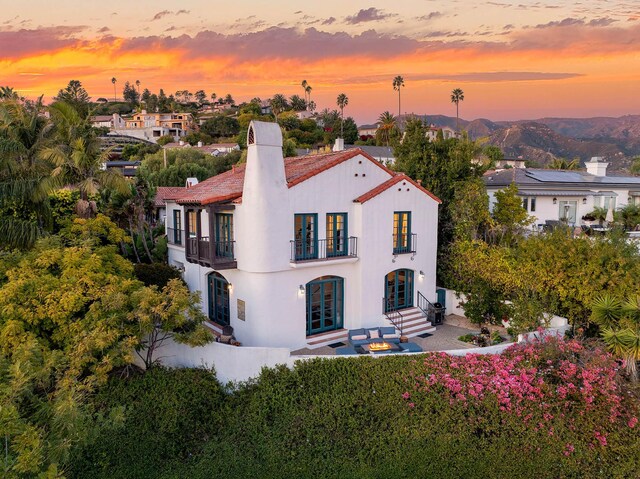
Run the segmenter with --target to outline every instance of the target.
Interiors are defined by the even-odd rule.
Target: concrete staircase
[[[416,307],[405,309],[400,311],[403,318],[403,335],[409,338],[417,336],[426,333],[432,333],[436,331],[436,328],[427,320],[426,316],[422,310]],[[400,323],[395,324],[390,321],[389,317],[385,317],[385,322],[391,326],[395,326],[399,331],[400,327]]]
[[[332,344],[338,342],[348,343],[348,330],[344,329],[337,329],[339,330],[330,331],[328,332],[307,337],[307,349],[315,349]]]

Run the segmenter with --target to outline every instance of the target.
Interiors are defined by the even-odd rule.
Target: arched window
[[[411,307],[413,306],[413,293],[414,271],[407,269],[399,269],[388,273],[385,277],[385,312],[394,311]]]
[[[336,276],[325,276],[314,279],[306,285],[307,336],[323,332],[342,328],[344,323],[343,312],[344,314],[344,279]]]
[[[253,127],[251,126],[248,131],[247,142],[248,145],[251,145],[255,143],[255,135]]]
[[[229,288],[229,283],[219,272],[213,272],[208,275],[208,293],[209,319],[215,323],[224,326],[230,324],[230,311]]]

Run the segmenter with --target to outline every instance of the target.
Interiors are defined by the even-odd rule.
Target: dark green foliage
[[[121,160],[136,161],[142,161],[147,154],[151,154],[161,150],[159,145],[143,143],[138,143],[136,144],[126,144],[123,148],[121,155]]]
[[[101,413],[106,413],[114,408],[122,408],[124,419],[118,427],[108,427],[98,431],[93,446],[85,448],[72,462],[69,468],[69,477],[84,478],[159,478],[168,465],[177,465],[200,453],[209,441],[218,442],[213,439],[221,428],[224,415],[220,407],[223,402],[223,392],[212,371],[193,369],[168,370],[160,368],[155,368],[142,375],[136,375],[127,379],[113,379],[94,399],[93,403]]]
[[[176,268],[165,263],[157,263],[147,264],[142,263],[134,265],[134,273],[137,279],[144,283],[147,286],[157,285],[160,289],[165,286],[171,279],[177,278],[181,278],[181,273]]]
[[[205,121],[200,130],[201,132],[206,134],[213,138],[230,137],[238,134],[240,130],[238,122],[235,118],[221,114],[217,114]]]
[[[415,409],[411,409],[402,394],[415,388],[412,377],[426,368],[414,358],[397,356],[384,358],[322,359],[299,363],[293,371],[286,368],[265,369],[259,379],[241,387],[226,398],[211,384],[208,371],[153,371],[154,376],[114,385],[98,398],[103,411],[112,406],[130,404],[125,424],[118,431],[104,431],[94,446],[80,454],[69,477],[162,479],[259,478],[490,478],[627,477],[640,466],[637,452],[640,440],[634,429],[622,428],[609,436],[607,449],[588,450],[589,437],[575,449],[582,452],[568,457],[563,454],[565,434],[576,436],[563,426],[552,436],[523,423],[515,414],[506,414],[490,401],[481,410],[475,411],[453,404],[440,392],[424,393]],[[192,383],[205,380],[205,384],[194,388]],[[534,454],[525,453],[533,446],[537,449]],[[186,459],[185,450],[195,455]]]

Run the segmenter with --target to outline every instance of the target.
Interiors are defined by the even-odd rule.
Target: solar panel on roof
[[[574,183],[584,183],[589,181],[586,177],[578,173],[563,171],[527,171],[527,176],[542,182],[551,182]]]

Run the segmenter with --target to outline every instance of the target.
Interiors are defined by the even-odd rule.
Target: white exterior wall
[[[599,198],[593,195],[593,192],[613,192],[617,194],[615,205],[616,209],[623,206],[627,205],[629,201],[629,189],[605,189],[598,190],[594,188],[590,188],[583,196],[536,196],[532,195],[528,196],[522,196],[521,198],[529,198],[528,211],[530,215],[535,217],[534,228],[539,224],[544,224],[546,220],[552,220],[556,221],[561,218],[560,209],[560,202],[565,201],[575,201],[577,206],[576,211],[576,225],[580,225],[586,223],[580,218],[594,210],[596,198]],[[495,193],[500,189],[487,189],[489,198],[491,212],[496,204]],[[536,208],[535,212],[531,211],[531,198],[536,197]],[[553,203],[553,197],[557,200],[556,204]],[[586,203],[582,203],[584,198],[586,198]],[[522,186],[521,190],[528,190]]]
[[[245,346],[300,348],[307,346],[306,295],[300,293],[300,286],[306,289],[306,283],[323,276],[338,276],[344,279],[344,329],[384,325],[382,310],[386,274],[397,269],[407,268],[414,271],[414,306],[418,290],[430,301],[436,302],[435,283],[438,203],[407,181],[402,181],[363,204],[353,203],[355,199],[391,178],[390,174],[364,156],[359,155],[290,188],[280,182],[278,168],[256,168],[259,161],[283,161],[280,153],[268,146],[260,148],[260,157],[249,154],[242,202],[233,209],[236,268],[218,271],[232,286],[230,290],[230,317],[235,337]],[[357,258],[343,257],[334,259],[291,263],[291,242],[294,238],[294,216],[301,213],[317,213],[317,240],[326,239],[326,213],[347,213],[348,236],[357,237]],[[183,264],[185,268],[184,278],[190,289],[201,291],[203,311],[208,314],[207,276],[213,269],[186,262],[183,247],[169,245],[169,264]],[[393,211],[411,211],[411,227],[418,240],[416,254],[393,255]],[[180,207],[167,200],[167,227],[173,228],[173,210]],[[245,301],[245,321],[238,319],[237,299]],[[204,225],[207,213],[203,211],[203,236],[209,233]],[[420,279],[420,271],[424,271],[424,278]],[[269,180],[269,173],[276,177]]]

